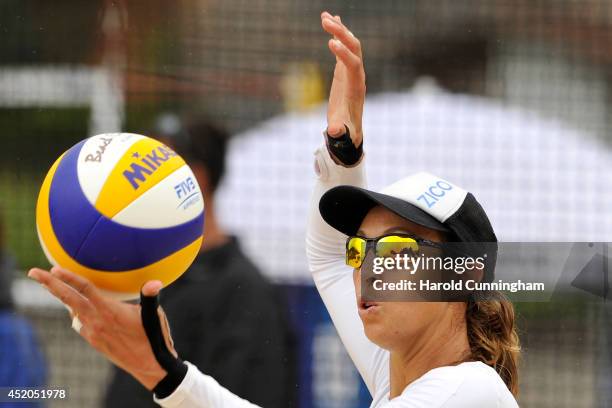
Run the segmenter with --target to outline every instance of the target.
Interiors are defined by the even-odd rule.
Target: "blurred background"
[[[122,131],[146,134],[160,128],[180,129],[186,118],[204,117],[232,133],[227,174],[218,196],[219,217],[228,229],[242,237],[245,250],[270,279],[285,289],[300,342],[300,406],[327,407],[369,406],[368,397],[349,361],[309,280],[304,253],[304,230],[312,180],[312,152],[320,143],[325,124],[324,106],[334,64],[318,17],[323,9],[339,15],[362,41],[367,75],[368,97],[364,121],[371,187],[379,188],[409,172],[425,169],[467,187],[483,202],[502,241],[612,241],[612,0],[438,0],[318,1],[280,0],[81,1],[5,0],[0,3],[0,123],[0,203],[6,255],[16,312],[31,324],[34,342],[39,342],[48,370],[46,383],[70,388],[70,400],[49,406],[98,407],[109,378],[109,364],[89,348],[70,328],[66,310],[25,279],[24,271],[34,265],[48,266],[37,239],[34,210],[38,189],[47,170],[62,152],[88,135]],[[612,314],[609,299],[581,304],[517,303],[523,348],[520,406],[529,407],[612,407]]]

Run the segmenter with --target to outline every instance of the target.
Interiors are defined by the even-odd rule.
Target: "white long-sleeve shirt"
[[[334,163],[326,149],[322,146],[315,154],[316,159],[317,179],[311,201],[306,242],[309,267],[316,285],[342,341],[374,399],[370,407],[381,408],[460,408],[466,407],[507,408],[518,406],[509,390],[494,369],[480,362],[467,362],[455,366],[441,367],[431,370],[413,382],[397,398],[389,399],[389,353],[368,340],[358,313],[352,276],[352,269],[344,264],[344,249],[346,236],[330,227],[321,217],[319,211],[319,201],[324,192],[337,185],[351,185],[366,187],[364,159],[356,167],[346,168]],[[200,372],[195,366],[190,363],[186,377],[173,394],[163,399],[155,399],[162,407],[201,408],[252,408],[256,406],[224,389],[213,378]]]

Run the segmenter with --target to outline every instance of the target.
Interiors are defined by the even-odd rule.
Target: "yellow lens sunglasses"
[[[387,257],[408,252],[412,254],[418,254],[421,245],[437,248],[441,248],[441,244],[435,242],[405,234],[394,233],[385,235],[375,238],[368,238],[357,236],[349,236],[346,242],[346,264],[354,268],[360,268],[368,251],[374,246],[376,257]]]

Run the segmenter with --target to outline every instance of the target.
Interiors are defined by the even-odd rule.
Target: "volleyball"
[[[169,147],[152,138],[131,133],[108,133],[94,136],[80,142],[68,150],[56,160],[44,179],[37,202],[36,217],[37,232],[44,252],[51,264],[62,267],[84,277],[111,296],[122,299],[137,298],[143,284],[149,280],[160,280],[166,286],[178,278],[192,263],[200,249],[203,237],[204,215],[204,200],[200,188],[192,171],[182,158]]]

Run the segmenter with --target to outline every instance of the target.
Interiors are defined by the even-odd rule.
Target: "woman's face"
[[[449,313],[457,313],[456,305],[446,302],[368,302],[368,306],[361,299],[361,276],[360,269],[355,269],[353,275],[359,315],[363,323],[366,335],[373,342],[383,348],[390,350],[401,348],[416,344],[423,336],[438,335],[439,328],[439,322],[448,321]],[[375,206],[366,216],[362,222],[358,235],[369,238],[373,238],[392,233],[404,233],[436,242],[446,241],[444,233],[423,227],[407,220],[380,206]]]

